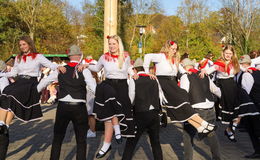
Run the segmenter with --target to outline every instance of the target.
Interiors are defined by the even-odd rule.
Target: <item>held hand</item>
[[[90,65],[87,64],[81,64],[77,66],[77,70],[80,72],[81,72]]]
[[[204,78],[205,76],[206,74],[207,76],[206,70],[201,70],[201,73],[199,74],[200,78]]]
[[[150,78],[150,79],[155,80],[158,78],[154,75],[153,74],[149,74]]]
[[[59,73],[64,73],[62,74],[66,73],[66,68],[63,66],[58,66],[57,69]]]
[[[131,77],[135,80],[137,80],[139,78],[138,74],[135,74]]]

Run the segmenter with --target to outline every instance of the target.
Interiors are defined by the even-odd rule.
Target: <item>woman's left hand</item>
[[[57,69],[59,73],[64,73],[62,74],[66,73],[66,68],[63,66],[58,66]]]

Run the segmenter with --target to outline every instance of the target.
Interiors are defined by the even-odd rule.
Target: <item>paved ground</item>
[[[7,160],[45,160],[49,159],[52,138],[54,118],[56,109],[55,106],[43,106],[44,117],[40,121],[25,123],[15,120],[14,121],[10,128],[10,142]],[[160,135],[163,154],[165,160],[183,160],[182,130],[180,125],[175,125],[171,124],[162,129]],[[253,152],[247,133],[237,132],[238,143],[230,143],[223,135],[224,126],[219,125],[217,132],[220,142],[223,160],[244,160],[243,155]],[[67,133],[62,147],[61,160],[68,160],[75,159],[75,138],[71,123],[67,129]],[[145,134],[140,140],[133,160],[152,160],[152,153],[149,145],[149,140]],[[103,137],[103,132],[99,131],[97,134],[97,138],[88,139],[87,154],[87,159],[90,160],[94,159],[95,155],[101,144]],[[206,160],[210,159],[210,152],[203,141],[199,141],[195,140],[194,160]],[[124,143],[121,145],[116,144],[116,141],[112,143],[113,150],[102,159],[111,160],[120,160],[124,147]]]

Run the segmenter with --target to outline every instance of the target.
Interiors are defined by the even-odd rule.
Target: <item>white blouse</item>
[[[129,56],[126,57],[121,69],[120,69],[118,64],[118,60],[117,58],[113,58],[113,60],[109,61],[105,59],[105,55],[102,55],[99,59],[96,65],[89,65],[88,69],[95,72],[99,72],[103,67],[105,72],[105,77],[109,79],[127,79],[128,77],[128,73],[130,67],[131,69],[130,58]]]
[[[25,63],[23,59],[21,59],[19,63],[17,58],[16,57],[14,65],[11,71],[12,72],[0,73],[0,77],[4,76],[5,77],[14,77],[18,75],[27,75],[33,77],[38,77],[40,74],[40,70],[42,66],[48,67],[49,68],[53,70],[56,70],[58,66],[58,65],[53,63],[46,58],[41,54],[37,54],[37,55],[33,60],[31,56],[28,56]]]
[[[143,66],[145,70],[146,73],[149,73],[149,67],[151,62],[153,62],[155,63],[156,71],[156,75],[159,76],[177,76],[178,69],[176,65],[177,64],[171,64],[167,59],[164,53],[149,53],[144,56],[144,61]],[[185,70],[180,66],[182,65],[179,65],[180,69],[179,71],[182,73],[186,72],[184,71],[180,70],[182,69]]]

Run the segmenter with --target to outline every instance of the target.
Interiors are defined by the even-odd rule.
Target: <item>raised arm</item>
[[[152,62],[160,62],[161,58],[161,54],[153,53],[148,53],[150,54],[145,54],[144,59],[143,68],[144,66],[145,72],[149,74],[149,69],[151,61]]]
[[[86,83],[90,90],[95,94],[96,86],[96,82],[91,73],[88,69],[84,69],[83,71],[83,75]]]
[[[94,72],[98,72],[101,71],[102,67],[103,69],[103,58],[104,60],[103,54],[99,59],[97,63],[98,64],[93,65],[89,65],[88,69]]]
[[[51,69],[52,70],[56,70],[58,67],[58,65],[54,63],[53,63],[50,61],[45,57],[43,56],[45,55],[40,54],[36,55],[39,57],[37,59],[39,60],[40,64]]]
[[[16,77],[18,73],[17,63],[18,63],[16,59],[14,65],[12,68],[10,72],[4,72],[0,73],[0,77]]]

